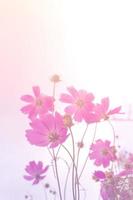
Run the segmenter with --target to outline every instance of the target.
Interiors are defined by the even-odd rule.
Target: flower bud
[[[73,126],[73,124],[71,116],[67,114],[65,114],[63,118],[63,121],[65,126],[71,128],[69,127]]]
[[[57,83],[61,81],[60,79],[60,76],[56,74],[54,74],[51,78],[50,80],[52,81],[50,82]]]
[[[83,141],[77,143],[78,148],[83,148],[84,146],[84,145]]]

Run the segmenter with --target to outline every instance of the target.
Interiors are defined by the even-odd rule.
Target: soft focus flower
[[[47,183],[43,186],[46,188],[49,188],[50,187],[49,183]]]
[[[95,171],[93,174],[93,179],[97,181],[104,180],[105,178],[106,177],[104,172],[102,171]]]
[[[26,166],[25,171],[30,175],[25,175],[24,178],[29,181],[33,181],[33,184],[37,184],[43,179],[44,179],[46,175],[43,174],[48,170],[48,166],[47,165],[44,169],[43,166],[43,164],[40,160],[37,164],[35,161],[32,161]]]
[[[103,200],[117,200],[118,199],[117,192],[115,188],[115,186],[114,182],[111,182],[106,181],[102,182],[100,193],[102,197]]]
[[[26,135],[27,138],[30,143],[39,146],[49,146],[52,148],[56,147],[60,144],[61,144],[66,140],[68,136],[67,133],[67,129],[64,125],[63,121],[63,117],[58,113],[55,113],[55,116],[51,115],[53,114],[48,114],[44,116],[43,117],[42,119],[38,119],[34,120],[31,124],[32,129],[26,131],[27,134]]]
[[[21,97],[21,101],[22,100],[28,103],[28,105],[24,106],[21,110],[24,114],[28,114],[28,117],[33,119],[34,118],[39,114],[39,115],[42,114],[47,113],[49,111],[53,111],[54,105],[54,101],[53,97],[47,96],[41,94],[40,89],[38,86],[34,86],[33,89],[34,96],[29,95],[25,95]]]
[[[50,80],[52,81],[50,82],[57,83],[61,81],[60,79],[60,76],[56,74],[54,74],[51,78]]]
[[[105,174],[106,178],[109,179],[113,177],[114,176],[114,172],[112,171],[106,171]]]
[[[128,170],[124,170],[119,173],[118,176],[127,176],[132,174],[133,176],[133,169],[129,170],[128,168]]]
[[[105,142],[100,139],[96,141],[96,143],[91,145],[91,153],[89,155],[90,159],[94,159],[95,161],[95,165],[99,166],[102,165],[104,166],[102,167],[106,167],[109,166],[111,160],[112,161],[116,160],[115,150],[113,146],[110,146],[110,141],[106,140]]]
[[[133,154],[126,151],[122,151],[118,154],[118,158],[117,159],[119,167],[124,168],[126,170],[133,170]]]
[[[109,99],[107,96],[105,99],[104,97],[101,101],[101,104],[97,104],[95,107],[95,112],[99,119],[100,120],[102,119],[107,120],[110,116],[111,115],[116,114],[120,114],[121,106],[117,107],[113,109],[109,110]]]
[[[60,98],[60,101],[70,104],[70,105],[65,108],[65,112],[71,115],[75,115],[74,116],[75,121],[81,122],[83,120],[88,120],[88,117],[94,106],[95,105],[91,102],[94,100],[94,95],[92,93],[88,93],[84,90],[80,90],[78,91],[73,87],[68,87],[67,89],[69,93],[70,94],[67,94],[63,93]]]
[[[133,176],[129,176],[121,177],[117,175],[113,176],[113,177],[109,179],[105,179],[105,180],[101,182],[101,188],[100,193],[103,200],[132,200],[133,198]]]

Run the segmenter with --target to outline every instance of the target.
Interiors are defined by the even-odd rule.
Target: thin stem
[[[65,181],[64,192],[64,200],[66,199],[66,189],[69,175],[71,167],[69,167],[69,165],[66,160],[62,158],[58,158],[61,159],[63,162],[64,160],[64,162],[66,165],[68,169],[68,170]]]
[[[88,127],[88,123],[83,134],[82,138],[81,139],[81,143],[83,143],[84,138],[86,134]],[[81,148],[79,146],[77,156],[77,166],[76,164],[77,167],[77,171],[78,169],[79,157]]]
[[[115,148],[115,141],[116,137],[115,130],[110,120],[108,118],[108,122],[112,129],[113,135],[113,145]],[[114,165],[113,161],[112,164],[111,169],[113,169]]]
[[[53,86],[53,93],[52,91],[53,95],[53,98],[55,98],[55,89],[56,83],[54,81]]]
[[[59,153],[61,146],[62,145],[60,145],[57,151],[56,156],[57,157]]]
[[[54,158],[48,146],[47,149],[52,159],[51,162],[51,164],[54,176],[56,179],[56,175],[53,163]]]
[[[48,146],[47,149],[52,159],[53,159],[53,156]]]
[[[78,169],[79,161],[79,157],[81,148],[79,146],[77,154],[77,165],[76,163],[77,168],[77,172],[78,174]],[[86,134],[88,127],[88,123],[87,125],[84,132],[80,142],[83,143],[84,138]],[[77,178],[78,180],[78,177]],[[75,181],[76,183],[76,180]],[[78,184],[79,184],[79,183],[78,182]],[[78,192],[79,192],[79,191],[78,190]]]
[[[59,157],[59,159],[63,160],[66,165],[68,169],[68,171],[65,182],[64,191],[64,200],[66,199],[66,191],[67,183],[70,171],[70,169],[69,165],[65,159]],[[60,145],[60,148],[59,146],[58,150],[56,154],[56,159],[58,155],[62,145]]]
[[[55,166],[56,177],[57,179],[58,188],[59,192],[60,200],[62,200],[61,188],[60,183],[58,171],[57,162],[55,155],[54,148],[53,150],[53,154]]]
[[[97,124],[96,122],[94,133],[92,141],[91,145],[92,144],[93,144],[96,136],[97,128]]]
[[[73,199],[77,200],[76,199],[76,190],[75,177],[74,179],[75,175],[74,169],[75,161],[75,150],[74,139],[73,134],[71,128],[69,128],[72,141],[73,155],[73,160],[72,173],[72,185]]]
[[[64,189],[64,200],[66,200],[66,192],[68,179],[71,167],[68,167],[68,171],[66,176]]]
[[[110,125],[112,129],[113,133],[113,144],[115,147],[115,139],[116,137],[115,130],[111,122],[110,121],[109,119],[108,122]]]
[[[72,161],[72,165],[73,163],[75,168],[76,173],[77,181],[79,183],[78,179],[77,168],[75,164],[72,156],[68,149],[62,144],[62,146],[66,151],[70,157]],[[78,194],[79,192],[79,184],[76,185],[78,185]],[[78,200],[79,200],[79,193],[78,195]]]
[[[83,167],[79,176],[79,181],[85,168],[88,160],[88,154],[83,165]],[[97,126],[97,122],[95,128],[94,133],[91,144],[93,144],[96,136]],[[90,150],[89,148],[89,152],[90,154]]]

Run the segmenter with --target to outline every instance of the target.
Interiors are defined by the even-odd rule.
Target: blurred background
[[[23,105],[20,100],[21,95],[27,93],[31,93],[31,87],[34,85],[39,85],[45,93],[51,94],[52,90],[52,86],[49,80],[52,74],[56,73],[60,75],[63,81],[59,84],[58,92],[64,90],[66,86],[73,85],[77,88],[82,88],[87,90],[93,92],[98,99],[104,96],[110,96],[112,106],[123,105],[123,111],[126,111],[125,121],[117,120],[115,127],[116,131],[120,136],[121,143],[123,147],[133,151],[131,138],[133,130],[132,114],[133,96],[132,88],[133,82],[133,75],[132,71],[133,65],[133,4],[132,0],[114,0],[110,1],[86,0],[27,0],[0,0],[0,97],[0,158],[1,179],[0,184],[0,199],[5,200],[23,200],[26,193],[33,193],[35,200],[43,200],[43,192],[41,187],[33,188],[30,183],[24,182],[23,177],[25,164],[30,160],[46,158],[46,153],[42,149],[30,146],[25,138],[25,130],[28,126],[28,122],[25,116],[20,113],[20,109]],[[91,199],[96,199],[95,184],[88,183],[91,193]]]

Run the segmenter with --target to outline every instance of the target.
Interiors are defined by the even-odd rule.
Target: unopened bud
[[[51,82],[57,83],[61,81],[60,78],[60,76],[56,74],[55,74],[51,77],[50,81],[51,79]]]
[[[71,126],[72,128],[73,124],[72,119],[70,115],[66,114],[65,116],[64,114],[63,121],[65,126],[70,128]]]
[[[83,148],[84,147],[84,143],[82,141],[77,143],[78,148]]]

